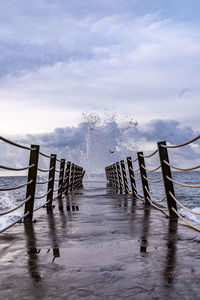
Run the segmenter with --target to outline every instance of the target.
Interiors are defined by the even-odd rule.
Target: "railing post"
[[[147,176],[145,168],[145,163],[143,155],[143,152],[139,152],[137,153],[138,157],[138,160],[140,171],[141,178],[143,190],[145,201],[145,202],[149,204],[148,198],[149,196],[146,190],[147,189],[149,191],[148,181],[144,178],[146,177],[147,179]]]
[[[68,193],[70,180],[70,176],[71,162],[69,161],[68,160],[66,169],[65,173],[64,186],[64,191],[63,191],[66,196]]]
[[[64,179],[65,163],[65,159],[61,159],[60,166],[59,178],[58,185],[59,186],[58,193],[58,199],[60,200],[62,199],[63,185]]]
[[[118,177],[118,179],[120,191],[121,194],[123,191],[123,187],[121,174],[119,162],[116,162],[116,166]]]
[[[131,185],[132,193],[135,197],[135,193],[137,193],[136,188],[135,190],[136,185],[134,177],[134,172],[133,168],[132,159],[131,157],[127,157],[127,162],[129,174],[130,181]]]
[[[72,162],[71,172],[70,181],[70,191],[72,192],[73,191],[74,183],[74,176],[75,166]]]
[[[161,166],[163,179],[167,201],[169,213],[170,217],[177,218],[177,216],[173,210],[172,208],[175,208],[173,209],[177,210],[177,206],[175,201],[172,197],[169,192],[170,192],[175,196],[173,184],[167,177],[172,178],[172,176],[170,166],[169,166],[163,162],[165,161],[169,164],[169,160],[167,148],[162,147],[162,145],[166,146],[166,141],[160,141],[162,142],[158,142],[158,148]]]
[[[51,212],[52,208],[53,193],[54,185],[55,174],[56,160],[56,156],[55,154],[51,154],[50,165],[49,170],[50,168],[49,175],[49,179],[47,193],[48,191],[47,198],[47,206],[46,204],[47,209],[47,213],[50,212]]]
[[[115,184],[116,192],[118,189],[118,181],[117,177],[116,164],[114,164],[112,165],[113,171]]]
[[[124,160],[122,160],[120,161],[121,165],[122,174],[124,185],[126,195],[127,194],[129,193],[129,189],[127,177],[126,172]]]
[[[32,180],[32,182],[27,186],[26,193],[26,199],[30,197],[30,200],[25,203],[25,209],[24,214],[29,213],[24,219],[24,222],[32,222],[33,217],[34,203],[35,193],[36,187],[37,173],[39,154],[39,148],[41,148],[37,145],[31,145],[31,148],[29,162],[29,166],[34,165],[33,167],[29,168],[28,173],[28,182]]]

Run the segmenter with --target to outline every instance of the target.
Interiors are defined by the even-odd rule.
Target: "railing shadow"
[[[33,279],[35,285],[38,285],[41,280],[42,280],[39,270],[38,263],[38,255],[40,251],[37,247],[36,239],[33,224],[31,223],[24,223],[24,228],[25,232],[27,249],[28,259],[28,269],[30,274]]]
[[[167,283],[170,284],[172,283],[175,277],[175,273],[176,259],[176,249],[177,233],[177,229],[178,223],[176,219],[169,219],[168,228],[167,241],[167,245],[166,260],[164,272],[164,278]]]
[[[48,215],[47,213],[47,217],[49,228],[49,236],[51,240],[53,252],[53,258],[52,260],[53,262],[56,258],[60,257],[59,245],[57,235],[56,229],[54,216],[53,212],[53,208],[50,212],[50,209]],[[50,250],[49,248],[48,253]]]
[[[150,208],[148,204],[144,203],[144,212],[142,222],[142,229],[140,243],[140,253],[146,253],[147,251],[148,244],[149,228],[150,211]]]

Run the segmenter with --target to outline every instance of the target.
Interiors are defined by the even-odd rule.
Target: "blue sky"
[[[163,120],[162,126],[152,127],[152,132],[145,136],[151,136],[153,140],[168,138],[164,132],[170,128],[169,132],[181,132],[181,137],[187,139],[188,133],[195,134],[199,132],[200,90],[199,80],[200,74],[200,2],[192,0],[170,0],[166,1],[150,0],[9,0],[0,0],[0,96],[1,118],[0,134],[7,137],[23,136],[27,134],[34,136],[53,134],[62,129],[67,132],[66,128],[73,131],[72,126],[79,128],[85,127],[79,124],[83,121],[82,113],[93,111],[103,117],[106,111],[115,113],[115,120],[122,122],[132,119],[138,122],[139,126],[146,128],[151,124],[160,124],[158,120]]]

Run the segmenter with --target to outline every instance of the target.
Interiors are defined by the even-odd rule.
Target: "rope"
[[[145,155],[147,156],[140,154],[139,155],[144,158],[149,158],[156,154],[158,151],[158,149],[156,150],[152,153],[149,155]]]
[[[148,181],[152,183],[157,183],[163,181],[163,179],[162,178],[158,180],[153,180],[149,179],[145,176],[143,174],[143,178],[144,178]]]
[[[147,197],[148,200],[152,205],[153,206],[159,210],[162,211],[166,211],[169,209],[165,208],[161,208],[154,204],[151,200],[152,199],[151,195],[146,186],[145,187],[147,194],[148,192],[149,197]]]
[[[5,166],[0,165],[1,170],[2,169],[14,171],[21,171],[30,169],[35,166],[33,163],[32,165],[27,167],[21,168],[12,168]]]
[[[58,173],[64,169],[60,170],[55,169],[55,172],[59,172]]]
[[[134,190],[134,192],[135,196],[140,200],[144,202],[144,197],[139,196]]]
[[[54,167],[53,167],[49,169],[42,169],[38,168],[38,171],[44,172],[48,172],[54,169]]]
[[[138,161],[138,158],[134,159],[136,160],[129,160],[130,162],[134,162]]]
[[[177,170],[184,171],[189,171],[194,170],[200,168],[200,165],[193,167],[184,169],[180,168],[177,167],[172,165],[166,161],[164,160],[163,162],[170,167]]]
[[[36,184],[45,184],[53,180],[53,178],[52,178],[48,180],[43,182],[36,182]]]
[[[191,213],[196,215],[200,215],[200,213],[195,212],[187,208],[179,202],[175,196],[169,191],[169,193],[174,200],[183,208],[187,211]]]
[[[44,157],[49,158],[51,159],[51,156],[45,154],[41,152],[38,153]]]
[[[189,141],[182,144],[172,146],[162,145],[160,145],[164,148],[176,148],[180,147],[185,146],[199,139],[200,137],[200,135],[198,135],[198,136]]]
[[[165,198],[166,200],[166,196],[165,195],[162,199],[158,200],[151,196],[151,199],[155,202],[163,202],[164,200]]]
[[[167,176],[165,177],[172,182],[173,182],[181,186],[193,188],[200,188],[200,185],[189,185],[181,183]]]
[[[1,136],[0,135],[0,140],[1,140],[7,143],[17,147],[20,148],[27,150],[34,151],[36,150],[36,148],[32,148],[16,143],[11,141]]]
[[[132,175],[130,176],[136,181],[141,180],[141,178],[137,178]]]
[[[142,192],[144,190],[142,189],[140,190],[136,188],[135,184],[133,182],[132,184],[134,188],[137,192],[138,193]]]
[[[56,160],[57,162],[61,162],[61,160],[57,159]]]
[[[41,196],[35,197],[35,200],[38,200],[43,198],[48,195],[51,191],[53,189],[49,189],[49,190],[45,195]]]
[[[133,172],[137,172],[141,169],[139,168],[135,170],[131,167],[128,168]]]
[[[151,170],[149,169],[148,169],[142,165],[141,165],[143,169],[144,169],[148,172],[154,172],[161,168],[161,165],[156,168]]]
[[[28,210],[28,212],[18,219],[11,224],[4,228],[5,229],[0,230],[0,233],[4,233],[3,232],[11,227],[22,220],[24,218],[29,215],[30,212]]]
[[[198,231],[200,231],[200,228],[199,228],[195,226],[190,223],[185,219],[172,207],[172,209],[178,217],[182,220],[188,225],[192,228]]]
[[[8,191],[15,190],[21,188],[25,186],[27,186],[33,182],[33,180],[30,181],[25,184],[20,185],[16,187],[7,188],[3,189],[1,187],[0,191]]]
[[[62,186],[61,184],[58,188],[58,189],[52,191],[54,192],[58,192],[59,190]]]
[[[22,202],[17,206],[16,207],[9,210],[5,211],[1,213],[0,212],[0,216],[2,216],[10,213],[16,210],[22,206],[27,202],[30,200],[31,196],[29,196],[26,200]]]

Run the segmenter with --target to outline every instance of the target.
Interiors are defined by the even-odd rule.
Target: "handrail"
[[[59,190],[62,186],[61,184],[58,188],[53,190],[53,192],[58,192]]]
[[[41,199],[48,195],[51,191],[53,189],[49,189],[49,190],[46,194],[41,196],[35,197],[36,200]]]
[[[176,145],[172,146],[174,145],[169,146],[165,145],[160,145],[164,148],[178,148],[184,146],[185,146],[192,143],[193,142],[199,139],[200,137],[200,135],[198,135],[198,136],[189,141],[182,144]]]
[[[184,218],[178,213],[176,209],[175,210],[173,206],[172,209],[178,217],[182,220],[188,225],[192,228],[198,231],[200,231],[200,228],[197,227],[193,225]]]
[[[0,233],[2,233],[6,230],[13,226],[17,223],[19,222],[24,218],[29,215],[30,212],[28,210],[28,212],[18,219],[11,224],[4,228],[5,229],[0,230]]]
[[[5,138],[1,136],[0,135],[0,140],[1,140],[7,143],[17,147],[20,148],[27,150],[34,151],[37,149],[33,148],[32,148],[19,144]]]
[[[135,170],[131,167],[129,167],[130,170],[136,173],[137,172],[141,169],[139,167]]]
[[[133,160],[129,160],[129,161],[134,162],[138,161],[138,158],[137,158]]]
[[[130,176],[136,181],[141,180],[141,178],[137,177],[135,177],[132,175]]]
[[[172,182],[173,182],[181,186],[193,188],[200,188],[200,185],[190,185],[181,183],[173,179],[168,176],[165,177]]]
[[[136,188],[135,184],[132,182],[132,184],[137,193],[139,193],[143,191],[143,189],[140,190]]]
[[[144,169],[148,172],[154,172],[161,168],[161,165],[160,165],[154,169],[151,170],[147,168],[142,165],[141,165],[143,169]]]
[[[158,183],[164,180],[162,179],[164,178],[162,178],[158,180],[152,180],[143,175],[143,179],[144,178],[148,181],[152,183]]]
[[[53,178],[50,178],[49,180],[42,182],[38,181],[40,182],[36,182],[36,184],[45,184],[53,180]]]
[[[17,206],[16,207],[6,211],[0,213],[0,216],[2,216],[10,213],[16,210],[22,206],[27,202],[30,200],[31,196],[30,195],[27,199],[22,202]]]
[[[0,191],[9,191],[14,190],[27,186],[33,182],[33,180],[30,181],[25,184],[20,185],[16,187],[6,188],[2,188],[4,189],[0,188]]]
[[[52,170],[53,168],[53,167],[49,169],[44,169],[38,168],[38,171],[44,172],[48,172]]]
[[[158,149],[156,150],[152,153],[150,155],[146,155],[138,154],[142,157],[145,158],[149,158],[156,154],[158,151]]]
[[[145,198],[140,196],[134,191],[135,196],[140,200],[144,202]]]
[[[48,155],[41,152],[39,152],[40,155],[47,158],[51,158],[52,157]]]
[[[182,204],[181,204],[175,196],[169,191],[169,193],[174,200],[184,209],[189,212],[196,215],[200,215],[200,213],[195,212],[187,208]]]
[[[161,208],[159,207],[151,201],[152,197],[146,186],[145,185],[145,189],[148,194],[149,198],[148,196],[147,198],[152,205],[153,206],[159,210],[162,211],[166,211],[169,209],[165,208]]]
[[[34,212],[35,212],[40,209],[43,208],[47,207],[45,206],[52,200],[48,200],[48,201],[44,203],[40,206],[35,209],[34,208]]]
[[[13,171],[21,171],[30,169],[36,165],[33,164],[27,167],[21,168],[13,168],[1,165],[0,166],[1,170],[2,169]]]
[[[171,164],[164,160],[163,162],[170,167],[177,170],[184,171],[190,171],[200,168],[200,165],[194,166],[196,167],[187,168],[183,169],[175,166]]]

